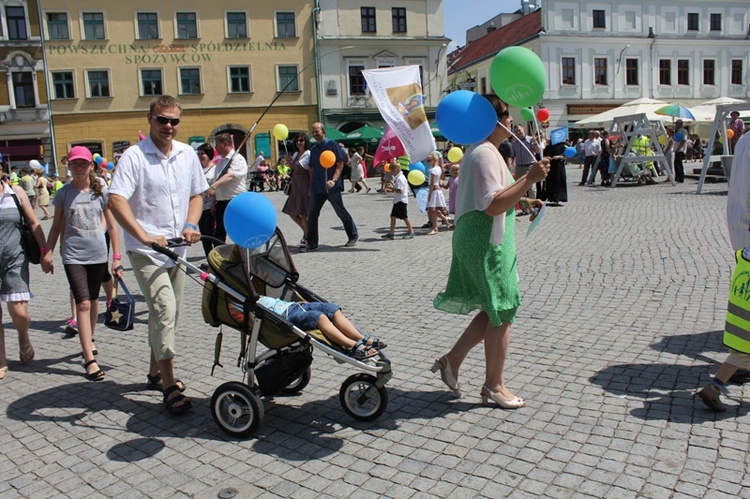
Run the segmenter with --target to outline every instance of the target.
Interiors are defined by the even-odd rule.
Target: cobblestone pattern
[[[200,313],[201,285],[188,280],[175,366],[197,408],[188,417],[167,416],[158,393],[145,391],[147,366],[146,309],[139,294],[136,329],[119,333],[98,326],[96,337],[106,381],[95,383],[84,380],[77,340],[63,337],[63,321],[69,314],[66,282],[59,258],[53,277],[33,267],[32,335],[37,357],[29,367],[18,363],[18,344],[6,311],[4,321],[11,370],[0,384],[0,495],[4,497],[215,497],[223,488],[234,487],[241,497],[557,497],[750,497],[750,428],[748,387],[729,385],[726,412],[717,416],[692,399],[695,388],[706,382],[726,356],[720,339],[733,261],[725,224],[726,184],[706,184],[703,195],[695,195],[696,184],[641,186],[622,184],[615,189],[575,186],[580,170],[570,167],[569,205],[550,208],[538,231],[526,238],[527,220],[517,220],[522,306],[514,330],[506,377],[510,388],[530,401],[528,407],[512,412],[480,405],[484,358],[481,348],[471,352],[461,369],[464,398],[454,399],[429,369],[434,358],[447,350],[470,318],[434,311],[431,300],[445,285],[450,259],[451,233],[391,241],[381,239],[389,224],[390,198],[380,194],[345,194],[345,203],[354,216],[362,239],[355,248],[343,248],[347,237],[329,205],[322,210],[320,252],[294,255],[303,283],[344,310],[363,330],[386,339],[395,375],[387,386],[391,401],[385,414],[371,423],[356,422],[344,413],[337,398],[340,385],[353,371],[317,353],[311,382],[302,394],[265,401],[266,420],[255,437],[240,441],[226,437],[213,422],[209,406],[212,393],[221,383],[243,378],[235,362],[239,349],[238,334],[225,329],[222,369],[210,376],[216,330],[205,324]],[[278,221],[291,243],[298,242],[300,230],[283,214]],[[410,213],[415,228],[427,221],[411,200]],[[266,195],[280,208],[286,197],[274,191]],[[197,245],[189,250],[196,262],[203,254]],[[138,291],[131,271],[124,279]]]

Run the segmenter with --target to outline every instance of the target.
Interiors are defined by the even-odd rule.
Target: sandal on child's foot
[[[366,333],[362,341],[364,342],[367,347],[377,349],[383,349],[387,347],[387,345],[381,339],[373,337]]]
[[[374,356],[378,354],[378,351],[375,349],[366,345],[363,340],[358,340],[352,347],[346,349],[345,353],[349,356],[355,359],[360,360],[364,360]]]
[[[191,400],[186,396],[180,393],[170,398],[170,395],[175,392],[179,392],[180,390],[178,385],[173,385],[164,391],[164,402],[165,406],[170,413],[174,415],[181,414],[191,410],[193,407]]]
[[[163,386],[161,374],[159,373],[153,376],[147,373],[147,390],[163,391]],[[176,378],[175,383],[179,388],[180,392],[184,392],[186,389],[186,385],[180,380]]]
[[[34,349],[30,343],[26,345],[21,345],[19,353],[20,361],[21,359],[22,364],[28,364],[34,359],[35,355]]]
[[[93,359],[83,364],[86,371],[86,376],[92,381],[100,381],[104,379],[105,375],[104,371],[100,369],[92,373],[88,373],[88,367],[96,363],[98,368],[97,359]]]

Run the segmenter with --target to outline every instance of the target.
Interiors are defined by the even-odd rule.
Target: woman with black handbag
[[[40,249],[44,252],[46,244],[45,236],[28,198],[23,189],[18,186],[11,186],[7,177],[3,176],[2,187],[3,191],[0,200],[0,302],[6,302],[11,319],[18,333],[20,361],[24,364],[30,363],[35,355],[29,336],[30,317],[27,303],[32,296],[29,286],[29,260],[21,231],[28,227]],[[2,308],[0,308],[0,379],[4,378],[8,370],[5,343],[5,333],[2,323]],[[43,264],[45,272],[52,269]]]

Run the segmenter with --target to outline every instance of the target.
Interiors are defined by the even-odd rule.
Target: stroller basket
[[[255,369],[255,374],[260,390],[264,397],[272,397],[280,392],[298,378],[309,368],[313,361],[312,348],[308,342],[299,347],[285,351],[265,361]]]

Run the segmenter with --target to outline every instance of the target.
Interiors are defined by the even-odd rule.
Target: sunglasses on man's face
[[[178,125],[182,119],[178,118],[170,118],[163,116],[151,116],[161,125],[165,125],[169,123],[173,127]]]

